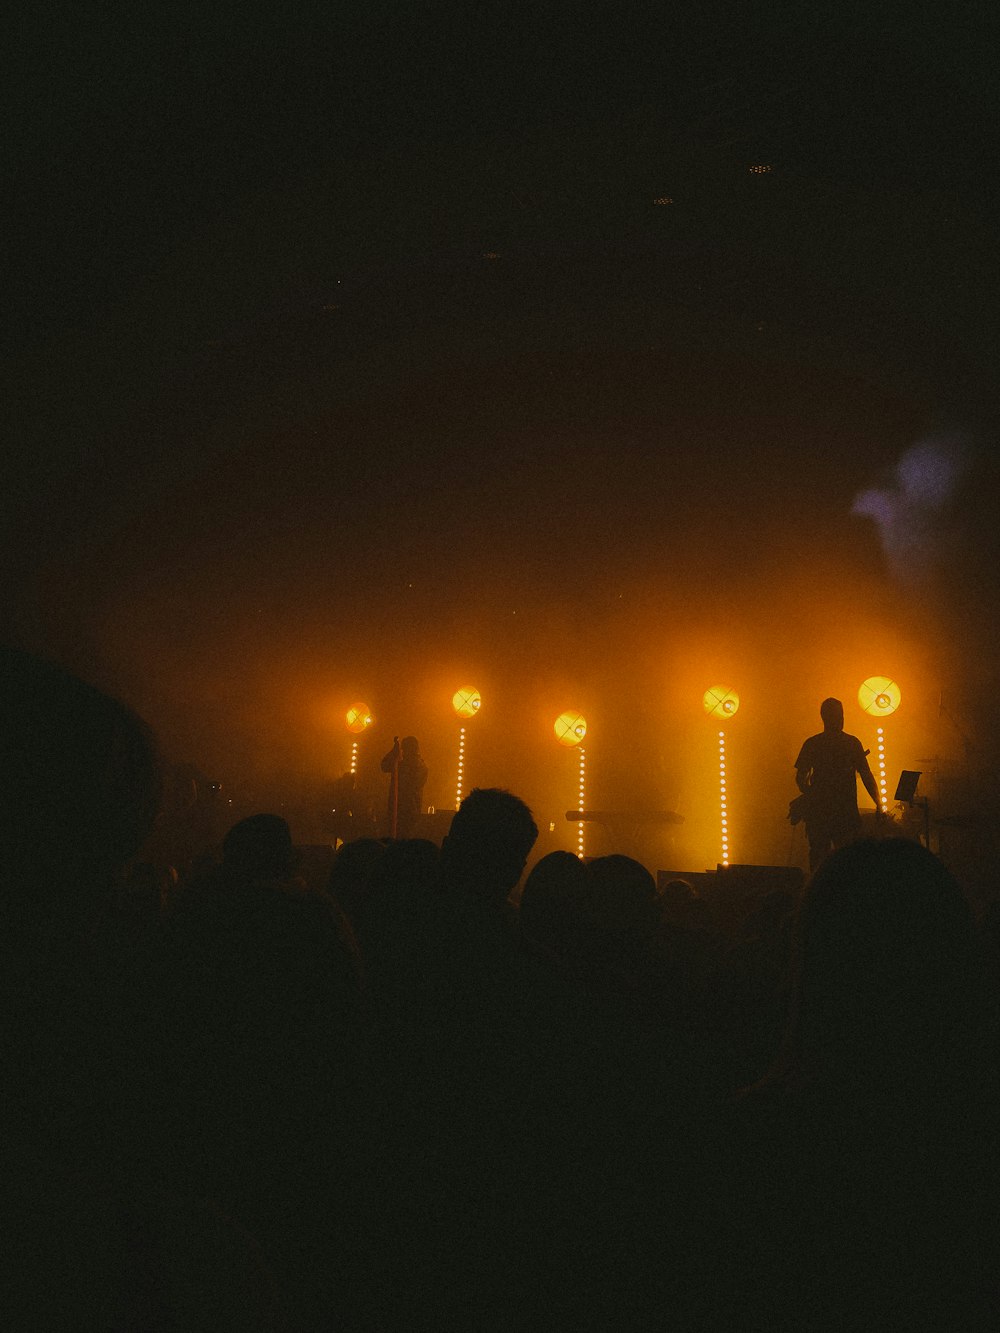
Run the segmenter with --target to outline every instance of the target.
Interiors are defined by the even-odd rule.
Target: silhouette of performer
[[[795,804],[805,821],[809,850],[810,870],[815,870],[831,850],[844,845],[857,836],[862,825],[857,803],[856,777],[860,775],[863,785],[875,804],[877,816],[883,815],[878,788],[861,742],[857,737],[844,732],[844,714],[842,702],[828,697],[819,707],[825,730],[806,739],[795,762],[797,786],[803,795]]]
[[[403,839],[412,837],[418,816],[421,812],[423,792],[428,772],[420,754],[417,737],[407,736],[401,741],[395,736],[393,748],[383,757],[380,768],[391,775],[387,812],[388,836]]]

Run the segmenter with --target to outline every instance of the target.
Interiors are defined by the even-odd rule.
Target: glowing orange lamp
[[[858,700],[863,711],[872,716],[879,717],[888,716],[898,709],[901,699],[901,691],[896,681],[884,676],[873,676],[864,681],[858,691]]]
[[[347,729],[353,733],[362,733],[371,725],[374,720],[368,707],[364,702],[356,702],[347,710],[346,719]]]
[[[740,701],[738,693],[733,689],[720,685],[716,685],[706,690],[703,696],[703,706],[707,714],[712,717],[725,720],[733,716],[739,708]]]
[[[470,718],[476,715],[481,707],[482,702],[480,692],[473,687],[465,686],[454,693],[452,700],[452,705],[457,715],[463,718]]]
[[[574,710],[568,710],[559,715],[554,724],[554,733],[559,743],[568,748],[578,745],[583,741],[587,731],[587,722],[585,717],[580,713]]]

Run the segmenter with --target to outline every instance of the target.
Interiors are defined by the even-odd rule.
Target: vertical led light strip
[[[456,811],[461,804],[463,796],[465,741],[466,732],[465,727],[461,727],[459,733],[458,764],[456,794]]]
[[[888,806],[884,736],[884,731],[882,727],[877,727],[877,739],[879,773],[878,777],[881,801],[881,809],[887,812]]]
[[[727,801],[725,731],[719,731],[719,782],[720,804],[721,846],[721,865],[729,866],[729,847]]]
[[[579,772],[578,811],[583,814],[585,807],[585,752],[582,745],[579,749]],[[578,858],[583,860],[585,853],[585,824],[582,817],[578,823],[578,832],[577,839],[578,843],[577,852]]]
[[[359,743],[355,740],[352,744],[351,750],[350,773],[355,776],[357,772],[359,749]]]

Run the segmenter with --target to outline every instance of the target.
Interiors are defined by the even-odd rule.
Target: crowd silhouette
[[[946,867],[915,840],[858,840],[829,854],[799,895],[765,882],[737,904],[678,879],[660,887],[649,870],[628,856],[546,855],[523,877],[538,832],[530,809],[510,791],[476,788],[463,801],[444,840],[357,838],[326,863],[302,857],[285,819],[266,811],[235,823],[211,856],[165,859],[156,740],[125,707],[52,665],[3,649],[0,736],[5,1181],[9,1187],[3,1281],[6,1326],[62,1330],[436,1330],[994,1328],[1000,1315],[1000,1100],[997,911],[975,915]]]

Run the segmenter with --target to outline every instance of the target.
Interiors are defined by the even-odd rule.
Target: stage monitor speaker
[[[448,833],[456,812],[454,809],[439,808],[419,814],[415,822],[411,836],[415,838],[428,840],[440,846],[444,838]]]
[[[779,889],[797,892],[802,888],[805,878],[804,870],[797,866],[766,866],[746,864],[733,864],[726,866],[718,866],[717,873],[720,879],[749,892],[764,893]]]
[[[798,893],[806,880],[803,870],[796,866],[767,866],[744,864],[719,866],[713,871],[690,871],[658,870],[657,875],[657,884],[660,891],[673,879],[684,879],[700,894],[708,895],[723,890],[729,894],[743,896],[764,894],[779,889]]]
[[[668,883],[673,880],[682,880],[690,884],[699,897],[710,897],[717,879],[717,871],[658,870],[656,877],[658,891],[662,893]]]
[[[748,915],[772,892],[785,892],[798,899],[805,881],[805,874],[800,867],[736,864],[718,868],[715,892],[715,902],[719,910],[730,915],[734,921],[740,921]]]
[[[805,874],[800,867],[741,865],[720,866],[713,872],[693,872],[657,871],[657,884],[661,892],[670,879],[683,879],[692,885],[699,897],[703,898],[719,915],[721,919],[736,927],[771,892],[784,891],[798,898],[805,881]]]

